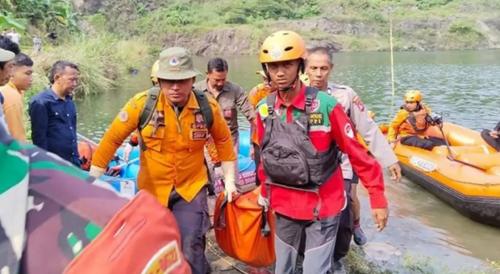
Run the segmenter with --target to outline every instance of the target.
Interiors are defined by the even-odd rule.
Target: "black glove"
[[[442,125],[443,124],[443,120],[442,117],[434,117],[433,120],[434,120],[434,124],[438,125]]]

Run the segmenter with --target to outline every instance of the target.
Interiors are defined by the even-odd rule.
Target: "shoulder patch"
[[[344,128],[344,132],[346,136],[350,138],[354,138],[354,132],[351,125],[348,123],[346,123]]]
[[[124,123],[128,121],[128,117],[129,117],[127,112],[125,110],[121,110],[118,115],[118,119],[122,122],[124,122]]]
[[[320,100],[317,98],[315,98],[312,102],[311,107],[311,111],[313,112],[317,112],[319,110],[321,103],[320,105]]]
[[[258,112],[261,117],[261,118],[265,118],[269,115],[268,111],[268,107],[267,104],[261,104],[258,108]]]

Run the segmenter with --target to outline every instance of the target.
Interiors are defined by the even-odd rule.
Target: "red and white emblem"
[[[354,138],[354,132],[351,125],[348,123],[347,123],[344,128],[344,131],[345,135],[349,137],[350,138]]]

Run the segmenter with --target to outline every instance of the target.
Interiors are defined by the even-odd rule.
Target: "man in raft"
[[[437,137],[428,135],[427,132],[430,126],[441,123],[440,119],[435,120],[430,115],[432,110],[422,102],[423,97],[421,91],[417,90],[408,90],[404,96],[404,103],[396,114],[390,125],[387,138],[393,148],[394,148],[398,140],[405,145],[419,147],[427,150],[431,150],[436,146],[446,145],[444,139]]]
[[[497,151],[499,151],[500,153],[500,121],[493,130],[486,130],[486,129],[481,132],[481,135],[484,140]]]

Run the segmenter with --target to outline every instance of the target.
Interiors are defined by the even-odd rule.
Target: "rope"
[[[394,105],[395,89],[394,68],[394,64],[393,43],[393,33],[392,35],[393,30],[392,15],[392,10],[389,10],[389,21],[390,49],[390,55],[391,75],[391,89],[392,93],[391,100],[391,111],[389,115],[392,117],[390,117],[391,119],[394,114]]]

